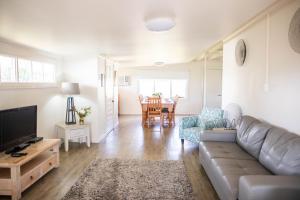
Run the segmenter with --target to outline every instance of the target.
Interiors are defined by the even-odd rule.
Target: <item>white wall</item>
[[[201,112],[203,100],[203,62],[190,62],[192,63],[187,63],[171,65],[161,67],[153,68],[155,67],[147,68],[120,68],[118,72],[118,76],[125,75],[130,76],[130,86],[122,86],[119,88],[120,102],[120,114],[141,114],[141,110],[140,105],[138,101],[138,79],[141,78],[179,78],[184,77],[188,78],[188,96],[184,99],[180,99],[178,105],[177,110],[177,114],[197,114]]]
[[[38,105],[38,119],[37,128],[38,136],[42,136],[46,138],[56,138],[55,129],[55,123],[59,122],[64,120],[64,114],[65,110],[59,88],[57,87],[45,88],[23,89],[9,89],[1,87],[0,83],[0,110],[5,109],[25,106],[34,105]],[[0,41],[0,54],[4,54],[15,55],[25,58],[33,59],[41,61],[45,61],[54,63],[58,66],[57,69],[57,77],[60,81],[61,77],[60,58],[49,53],[26,47],[4,41]]]
[[[75,107],[78,108],[90,106],[92,111],[90,115],[86,118],[86,121],[91,123],[91,128],[92,142],[100,142],[101,137],[104,133],[101,131],[101,127],[99,123],[100,119],[99,118],[98,92],[97,83],[98,85],[97,73],[98,75],[98,61],[96,56],[86,56],[88,57],[69,58],[65,58],[63,62],[64,76],[65,81],[75,82],[79,83],[80,87],[80,95],[74,96],[75,102]]]
[[[91,114],[86,118],[86,122],[90,122],[91,126],[91,134],[93,143],[97,143],[101,141],[111,130],[107,130],[106,116],[105,99],[105,87],[101,87],[101,82],[99,79],[99,73],[105,73],[105,68],[107,59],[102,57],[92,56],[85,56],[81,57],[74,57],[64,58],[63,62],[64,80],[66,81],[79,83],[80,87],[80,95],[74,96],[75,102],[75,107],[79,108],[84,107],[91,106]],[[117,125],[117,119],[113,122],[116,123]],[[113,88],[117,91],[117,87]],[[116,98],[115,102],[118,103]]]
[[[293,1],[293,2],[270,14],[270,32],[269,39],[270,47],[266,50],[267,35],[267,18],[258,22],[240,34],[224,44],[223,61],[223,106],[226,106],[228,103],[233,102],[240,104],[244,114],[250,115],[287,129],[300,135],[300,103],[300,54],[295,53],[289,45],[288,36],[289,23],[296,10],[300,7],[300,1]],[[245,64],[241,67],[237,66],[235,60],[235,45],[239,39],[244,39],[247,47],[247,55]],[[267,50],[269,53],[269,70],[267,70]]]

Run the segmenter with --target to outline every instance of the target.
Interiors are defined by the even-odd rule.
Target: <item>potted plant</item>
[[[157,92],[152,94],[153,97],[158,97],[159,99],[162,95],[162,93],[161,92]]]
[[[91,112],[91,107],[84,107],[80,109],[79,110],[75,109],[76,112],[79,117],[79,124],[83,125],[84,123],[84,118],[90,114]]]

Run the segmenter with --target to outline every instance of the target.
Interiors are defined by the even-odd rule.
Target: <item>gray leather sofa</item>
[[[225,133],[222,136],[222,140],[213,134],[202,137],[199,145],[200,161],[206,172],[218,195],[223,200],[277,200],[300,199],[300,136],[288,132],[282,129],[269,125],[249,116],[243,116],[237,130],[236,137]]]

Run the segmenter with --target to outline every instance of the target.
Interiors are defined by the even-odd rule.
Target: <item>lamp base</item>
[[[65,124],[68,125],[76,124],[76,117],[75,113],[74,98],[72,97],[68,97],[67,100],[66,116],[65,120]]]
[[[76,124],[76,122],[65,122],[66,125],[72,125]]]

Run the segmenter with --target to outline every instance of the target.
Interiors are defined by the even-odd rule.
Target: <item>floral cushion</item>
[[[226,123],[227,124],[225,119],[214,119],[212,120],[208,119],[204,119],[198,118],[198,121],[197,126],[202,128],[204,130],[210,130],[214,128],[221,128],[226,127]]]
[[[200,135],[201,131],[205,130],[209,130],[215,128],[219,128],[226,127],[226,121],[227,120],[223,119],[224,112],[222,109],[218,108],[206,108],[202,111],[201,115],[197,116],[184,117],[181,121],[179,127],[179,137],[182,139],[188,140],[195,143],[199,143],[200,141]]]
[[[197,126],[201,127],[201,120],[204,120],[211,121],[223,119],[224,111],[222,109],[218,108],[204,108],[202,112],[199,116],[197,122]]]
[[[218,108],[206,108],[208,107],[204,108],[201,114],[201,117],[207,119],[222,119],[224,114],[224,111],[222,109]]]

